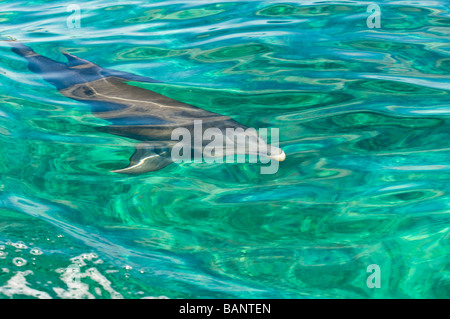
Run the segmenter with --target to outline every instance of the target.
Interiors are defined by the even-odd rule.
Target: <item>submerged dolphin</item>
[[[172,131],[177,128],[186,128],[190,132],[194,132],[194,121],[201,120],[203,131],[209,128],[218,128],[226,138],[226,129],[230,128],[247,130],[247,128],[226,116],[201,109],[186,103],[180,102],[149,90],[127,84],[126,81],[135,81],[155,83],[159,81],[129,73],[102,68],[88,61],[79,58],[67,53],[63,53],[67,59],[67,63],[58,62],[38,54],[30,48],[19,42],[9,41],[13,51],[28,60],[28,67],[31,71],[41,75],[44,80],[56,87],[61,94],[72,99],[89,104],[94,115],[112,124],[101,128],[106,132],[140,141],[130,159],[130,164],[125,168],[113,171],[128,174],[136,174],[159,170],[172,163],[171,150],[176,143],[172,138]],[[248,146],[238,148],[237,154],[267,155],[271,159],[282,162],[285,158],[284,152],[279,148],[266,145],[255,132],[248,140]],[[253,151],[259,149],[254,147],[258,142],[267,146],[269,153],[263,154]]]

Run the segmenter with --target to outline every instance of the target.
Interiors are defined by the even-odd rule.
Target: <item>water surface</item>
[[[0,43],[0,298],[449,298],[450,122],[450,11],[448,1],[379,1],[382,28],[369,28],[366,23],[370,1],[163,1],[78,1],[81,11],[80,28],[68,28],[67,1],[6,1],[0,3],[0,37],[20,40],[41,54],[63,62],[62,50],[102,66],[153,78],[164,82],[146,87],[171,97],[232,118],[251,128],[280,128],[280,145],[288,156],[275,175],[260,175],[260,165],[185,163],[138,176],[126,176],[109,172],[127,165],[136,141],[98,131],[108,122],[92,116],[88,106],[62,96],[56,89],[28,70],[24,59],[14,54],[6,43]],[[368,289],[366,268],[373,263],[381,268],[381,288]]]

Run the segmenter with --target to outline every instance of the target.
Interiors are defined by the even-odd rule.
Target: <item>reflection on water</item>
[[[100,132],[106,122],[93,116],[86,105],[66,98],[28,69],[24,60],[11,52],[8,44],[0,44],[0,298],[71,298],[304,298],[448,298],[450,172],[448,134],[450,127],[449,89],[450,85],[449,7],[447,1],[380,1],[382,28],[367,28],[368,1],[322,1],[275,3],[268,1],[124,1],[80,1],[80,28],[68,29],[66,1],[1,2],[0,27],[1,38],[12,37],[26,43],[39,53],[63,62],[62,50],[106,67],[162,80],[154,84],[131,83],[230,117],[251,128],[280,128],[280,145],[288,155],[275,175],[261,175],[259,165],[185,163],[147,174],[130,177],[109,172],[127,165],[136,141]],[[367,288],[367,265],[378,264],[382,273],[380,290]]]

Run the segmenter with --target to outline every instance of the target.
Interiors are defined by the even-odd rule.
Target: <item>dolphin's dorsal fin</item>
[[[62,52],[62,54],[66,57],[68,61],[67,65],[70,67],[75,67],[84,66],[88,67],[97,66],[91,62],[80,58],[66,52]]]
[[[126,72],[109,69],[102,69],[102,75],[106,77],[111,76],[113,76],[124,80],[125,81],[134,81],[148,83],[161,83],[161,81],[157,80],[147,77],[134,74]]]
[[[145,143],[142,143],[135,146],[135,152],[130,159],[130,163],[126,168],[111,171],[111,172],[127,174],[140,174],[148,172],[156,171],[161,169],[172,163],[170,156],[167,151],[163,152],[159,151],[149,144]]]
[[[103,77],[108,77],[113,76],[121,79],[125,81],[133,81],[149,83],[160,83],[161,81],[146,77],[126,72],[109,69],[105,69],[101,68],[97,65],[89,61],[80,58],[66,52],[60,52],[67,58],[68,62],[67,65],[71,68],[77,68],[75,69],[84,68],[88,68],[95,67],[99,69]]]

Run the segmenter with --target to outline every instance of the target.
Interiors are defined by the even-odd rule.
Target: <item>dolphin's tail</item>
[[[22,43],[15,41],[7,41],[12,48],[13,52],[23,57],[27,60],[29,70],[41,76],[46,81],[53,85],[58,89],[61,89],[67,87],[72,84],[74,76],[73,71],[69,69],[66,63],[64,63],[50,59],[37,53],[32,49]]]
[[[11,41],[7,41],[12,48],[12,51],[17,54],[23,57],[28,57],[36,54],[31,48],[19,42],[10,40]]]
[[[68,62],[66,63],[59,62],[38,54],[34,50],[20,42],[11,40],[7,41],[12,48],[12,51],[28,60],[28,68],[33,72],[42,76],[43,79],[53,85],[59,90],[69,87],[75,84],[91,82],[106,77],[115,77],[127,81],[133,81],[153,83],[157,83],[161,81],[129,73],[110,69],[104,69],[93,63],[65,52],[61,52],[66,58]]]
[[[34,50],[27,46],[22,43],[15,41],[7,41],[12,48],[13,52],[25,58],[28,62],[32,64],[32,66],[37,66],[41,67],[40,71],[45,71],[43,66],[47,65],[46,71],[48,71],[48,65],[53,67],[57,66],[61,68],[65,66],[65,64],[51,59],[38,54]],[[33,72],[39,71],[39,68],[32,70]]]
[[[27,46],[22,43],[15,41],[7,41],[12,48],[13,52],[23,57],[28,61],[30,70],[37,73],[42,73],[56,70],[65,68],[65,64],[51,59],[38,54],[34,50]]]

